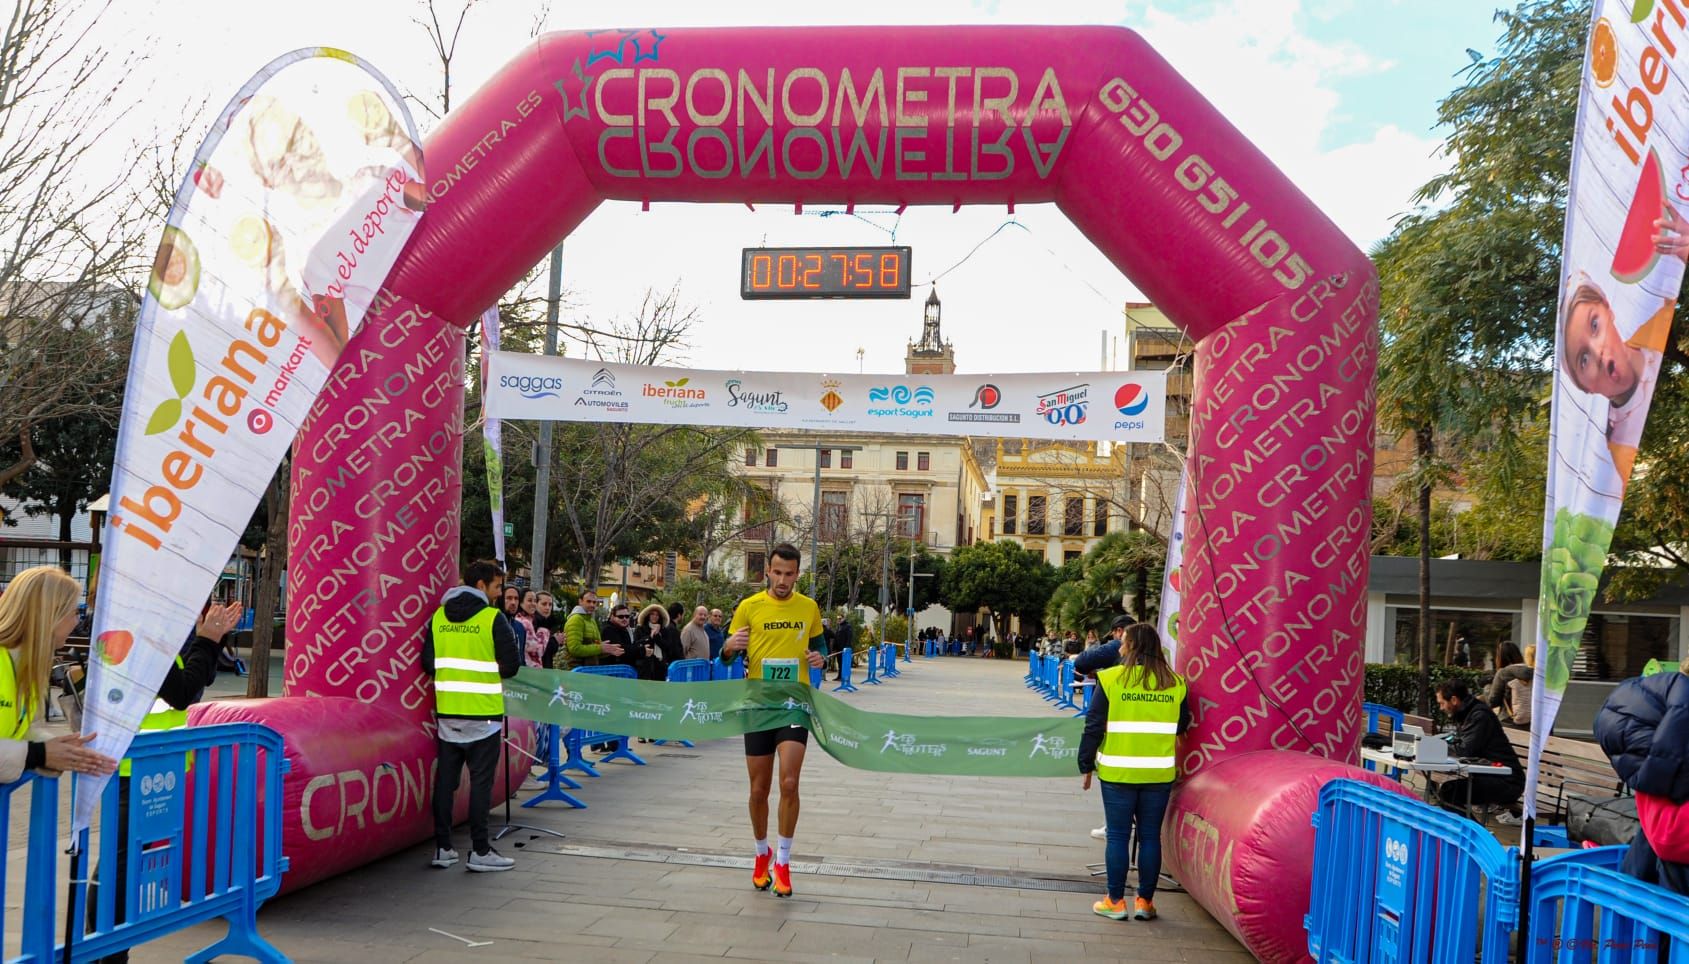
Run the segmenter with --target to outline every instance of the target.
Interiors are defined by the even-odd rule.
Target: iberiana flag
[[[1682,108],[1689,99],[1689,7],[1681,0],[1596,0],[1583,70],[1573,145],[1553,369],[1553,390],[1531,738],[1525,807],[1534,814],[1539,760],[1580,651],[1626,487],[1633,470],[1689,252],[1689,224],[1681,210],[1689,204],[1689,113]]]
[[[354,55],[333,48],[305,48],[276,58],[244,85],[214,121],[173,201],[136,327],[111,486],[111,506],[93,628],[95,638],[83,731],[97,734],[96,750],[122,757],[280,462],[346,344],[381,295],[381,285],[426,206],[421,150],[413,121],[393,85]],[[79,777],[75,829],[87,828],[105,778]]]

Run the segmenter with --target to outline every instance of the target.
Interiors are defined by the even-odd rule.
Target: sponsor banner
[[[1178,650],[1179,616],[1182,586],[1181,568],[1186,534],[1186,499],[1189,475],[1187,470],[1182,472],[1174,507],[1158,616],[1158,630],[1161,641],[1170,661],[1175,658]]]
[[[503,508],[502,501],[502,426],[500,420],[485,414],[489,373],[488,361],[499,349],[499,315],[496,305],[483,313],[480,325],[482,360],[480,371],[483,414],[484,459],[487,479],[488,500],[491,512],[495,557],[502,565],[506,564]]]
[[[750,680],[685,683],[646,681],[525,667],[505,682],[506,712],[513,717],[632,737],[693,741],[728,738],[784,725],[806,726],[816,744],[843,764],[860,769],[911,773],[1019,777],[1072,777],[1078,774],[1077,753],[1084,721],[1071,718],[1027,717],[926,717],[864,711],[805,684]]]
[[[122,757],[263,493],[349,338],[385,299],[380,286],[421,216],[425,194],[417,132],[399,94],[386,79],[345,50],[311,47],[284,55],[257,72],[221,112],[175,196],[136,327],[113,475],[83,732],[97,733],[96,750]],[[86,827],[104,781],[96,778],[77,789],[75,826]]]
[[[1580,649],[1652,398],[1689,252],[1689,170],[1683,145],[1689,144],[1689,111],[1684,110],[1684,72],[1689,69],[1689,27],[1675,4],[1636,0],[1598,0],[1594,4],[1573,143],[1555,347],[1543,559],[1526,806],[1533,813],[1542,745],[1552,726]]]
[[[622,422],[1050,439],[1068,441],[1161,442],[1165,436],[1165,372],[1114,372],[983,375],[850,375],[700,370],[607,363],[559,357],[498,352],[493,355],[484,411],[491,417],[559,421]]]

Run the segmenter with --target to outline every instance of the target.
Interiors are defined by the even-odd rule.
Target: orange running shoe
[[[793,892],[790,876],[789,864],[774,864],[772,869],[773,879],[773,891],[777,897],[786,898],[790,897]]]
[[[1135,906],[1133,919],[1139,921],[1147,921],[1156,919],[1157,915],[1155,908],[1151,900],[1141,898],[1135,898]]]
[[[770,874],[770,867],[773,855],[771,851],[756,856],[754,865],[752,882],[755,889],[760,891],[767,890],[772,882]]]
[[[1115,920],[1125,920],[1128,915],[1128,909],[1124,898],[1117,900],[1112,900],[1106,896],[1093,904],[1093,912],[1098,915]]]

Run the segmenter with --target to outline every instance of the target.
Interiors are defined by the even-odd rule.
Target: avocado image
[[[200,272],[200,263],[197,251],[190,238],[176,226],[167,226],[154,263],[147,289],[161,306],[168,310],[177,310],[191,302],[197,292]]]

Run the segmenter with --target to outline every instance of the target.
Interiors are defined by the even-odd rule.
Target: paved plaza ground
[[[1101,890],[1084,865],[1102,861],[1103,844],[1087,832],[1102,823],[1100,797],[1071,780],[914,776],[848,769],[814,748],[804,768],[803,811],[794,851],[794,899],[783,900],[751,889],[742,743],[736,739],[683,747],[635,746],[650,765],[612,764],[577,792],[590,809],[514,808],[515,821],[566,833],[562,840],[519,831],[496,845],[519,863],[512,872],[484,875],[428,869],[428,843],[266,904],[259,917],[262,934],[296,961],[487,962],[520,959],[651,962],[699,960],[1124,961],[1248,961],[1252,958],[1203,910],[1183,894],[1164,892],[1156,900],[1162,919],[1149,923],[1107,921],[1089,911]],[[1050,715],[1051,707],[1023,686],[1020,662],[950,658],[912,663],[902,678],[845,697],[866,709],[937,715]],[[190,929],[134,951],[137,962],[180,960],[221,936],[221,924]],[[22,867],[22,827],[14,826],[8,842],[12,866]],[[7,886],[7,916],[15,928],[22,888]]]

